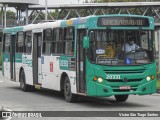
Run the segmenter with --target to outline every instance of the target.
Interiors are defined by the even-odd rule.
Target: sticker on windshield
[[[126,58],[125,62],[127,63],[125,64],[131,64],[132,62],[131,58]]]
[[[97,49],[96,52],[96,54],[105,54],[105,50],[103,49]]]

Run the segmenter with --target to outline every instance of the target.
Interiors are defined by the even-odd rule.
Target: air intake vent
[[[103,71],[107,74],[125,74],[138,73],[144,73],[145,69],[139,69],[135,70],[105,70]]]
[[[142,78],[138,78],[140,79],[128,79],[127,83],[128,82],[140,82],[144,79]],[[123,79],[108,79],[110,80],[106,80],[109,82],[124,82]]]

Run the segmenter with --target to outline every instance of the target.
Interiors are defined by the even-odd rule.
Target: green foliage
[[[156,88],[159,89],[160,89],[160,80],[157,80]]]
[[[16,13],[10,10],[8,10],[6,14],[7,19],[16,19]],[[0,11],[0,19],[2,16],[2,11]],[[3,14],[4,14],[4,13],[3,12]]]
[[[16,13],[10,10],[8,10],[6,16],[7,14],[7,19],[16,19]]]

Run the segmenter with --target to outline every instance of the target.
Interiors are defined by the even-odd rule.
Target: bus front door
[[[34,33],[33,36],[33,53],[32,55],[33,61],[32,65],[33,63],[33,83],[36,84],[41,84],[42,82],[42,71],[41,58],[41,54],[42,40],[42,32],[38,33]]]
[[[85,66],[86,68],[85,59],[85,50],[83,48],[83,38],[86,34],[86,29],[81,29],[77,31],[78,38],[77,43],[77,59],[76,57],[77,63],[77,68],[76,72],[77,71],[76,75],[77,77],[76,76],[77,80],[77,88],[78,92],[82,93],[86,93],[86,71]]]
[[[16,35],[11,35],[11,39],[10,44],[11,44],[10,53],[10,71],[11,77],[10,75],[11,79],[12,80],[16,80],[15,75],[16,77],[15,73],[16,75],[15,70],[15,53],[16,43],[15,45],[16,41]]]

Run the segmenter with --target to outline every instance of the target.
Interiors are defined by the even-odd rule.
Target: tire
[[[78,102],[77,101],[77,96],[71,92],[71,86],[68,76],[65,77],[64,86],[64,96],[66,101],[70,103]]]
[[[128,98],[129,95],[115,95],[115,98],[117,102],[125,102]]]
[[[25,75],[24,71],[22,70],[20,74],[20,87],[23,92],[25,92],[30,91],[32,86],[26,84]]]

